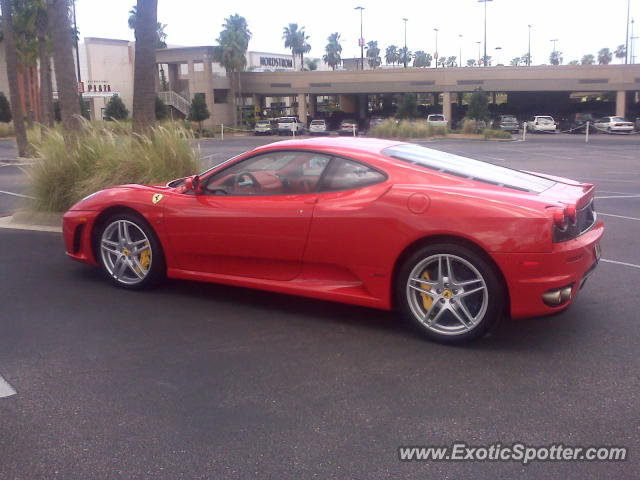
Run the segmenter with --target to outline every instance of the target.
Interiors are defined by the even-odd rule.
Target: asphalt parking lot
[[[170,280],[154,291],[132,292],[112,288],[94,269],[66,260],[61,234],[0,229],[0,375],[18,394],[0,398],[0,479],[83,478],[296,479],[554,478],[609,479],[636,478],[640,469],[640,297],[640,136],[595,135],[587,145],[581,135],[530,135],[525,142],[439,140],[424,142],[426,146],[520,169],[541,171],[597,184],[596,209],[606,223],[602,261],[571,309],[552,317],[505,321],[489,336],[465,347],[447,347],[425,341],[388,312],[222,286]],[[398,446],[449,445],[456,440],[473,445],[520,442],[532,445],[562,444],[576,446],[609,445],[629,447],[629,459],[622,463],[592,462],[539,462],[526,466],[513,462],[399,462]],[[239,137],[199,142],[205,167],[275,138]],[[0,195],[0,216],[9,214],[22,198],[8,193],[28,194],[26,178],[19,167],[0,163]],[[0,158],[11,158],[12,144],[0,141]]]

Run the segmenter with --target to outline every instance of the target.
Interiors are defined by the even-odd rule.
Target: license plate
[[[600,244],[597,244],[594,249],[594,250],[596,261],[597,262],[600,260],[601,256],[601,248]]]

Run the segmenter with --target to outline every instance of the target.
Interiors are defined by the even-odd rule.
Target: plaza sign
[[[293,68],[293,63],[290,58],[268,57],[260,57],[260,65],[263,66],[280,67],[289,68]]]

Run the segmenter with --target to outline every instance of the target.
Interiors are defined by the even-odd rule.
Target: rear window
[[[540,116],[542,117],[537,117],[537,121],[544,124],[547,123],[553,123],[554,121],[552,117],[544,116]]]
[[[498,186],[534,193],[540,193],[553,186],[555,182],[548,179],[524,172],[485,162],[427,148],[411,144],[404,144],[387,148],[382,151],[383,155],[412,164],[417,165],[441,172]]]
[[[325,121],[323,120],[313,120],[311,123],[311,125],[324,125],[325,123]]]
[[[430,120],[435,121],[444,121],[444,116],[440,115],[431,115],[429,118]]]
[[[614,122],[626,122],[626,120],[622,117],[613,117],[612,120]]]
[[[279,123],[293,123],[294,121],[294,119],[290,117],[283,117],[278,120]]]
[[[514,122],[518,120],[515,119],[517,118],[513,116],[503,116],[502,119],[502,121],[510,122]]]

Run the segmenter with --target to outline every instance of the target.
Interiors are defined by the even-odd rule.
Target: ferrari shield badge
[[[153,204],[157,204],[163,197],[163,194],[154,194],[152,198],[152,200]]]

